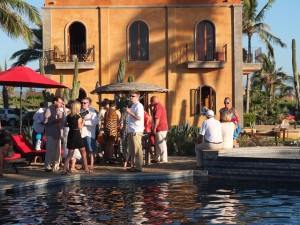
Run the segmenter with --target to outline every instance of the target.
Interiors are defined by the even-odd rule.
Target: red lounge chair
[[[29,161],[29,165],[30,165],[35,156],[40,156],[44,158],[45,156],[46,150],[35,150],[34,148],[26,138],[21,134],[16,134],[18,135],[12,135],[12,139],[14,148],[18,153],[20,153],[23,158],[27,158]]]
[[[15,153],[14,153],[12,157],[5,157],[4,159],[4,163],[9,164],[13,165],[12,166],[15,170],[18,175],[18,170],[17,166],[21,166],[28,165],[28,164],[25,159],[21,157],[21,154]]]

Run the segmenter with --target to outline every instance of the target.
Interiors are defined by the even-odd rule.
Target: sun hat
[[[206,117],[209,118],[214,117],[214,115],[215,115],[213,110],[207,110],[206,113]]]

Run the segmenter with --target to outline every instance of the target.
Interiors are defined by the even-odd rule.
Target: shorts
[[[97,152],[98,150],[97,146],[96,145],[96,140],[90,137],[87,136],[83,138],[84,143],[85,145],[86,151],[93,152]]]

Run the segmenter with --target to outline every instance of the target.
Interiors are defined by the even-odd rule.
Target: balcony
[[[257,48],[251,49],[251,53],[248,53],[246,49],[244,47],[243,50],[243,74],[247,74],[261,70],[262,66],[262,63],[260,55],[262,54],[261,48]],[[254,55],[253,53],[254,51]]]
[[[44,51],[45,66],[49,66],[54,65],[55,69],[74,69],[74,61],[77,57],[78,61],[78,68],[81,69],[94,69],[95,67],[95,49],[94,45],[86,48],[85,47],[73,45],[74,46],[60,46],[54,45],[54,49]]]
[[[180,50],[179,57],[177,57],[177,60],[178,64],[182,63],[186,63],[188,68],[194,69],[195,68],[223,68],[226,66],[227,60],[227,46],[226,44],[217,46],[217,47],[213,49],[205,48],[201,47],[203,46],[197,46],[194,44],[187,44]]]

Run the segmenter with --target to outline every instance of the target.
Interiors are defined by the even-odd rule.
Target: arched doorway
[[[68,37],[69,49],[70,55],[81,55],[86,53],[86,45],[87,47],[86,38],[86,29],[84,25],[80,22],[74,22],[69,26],[68,33]]]

